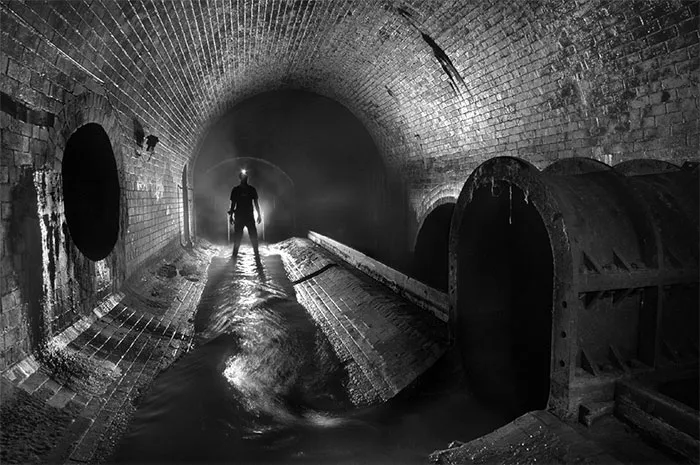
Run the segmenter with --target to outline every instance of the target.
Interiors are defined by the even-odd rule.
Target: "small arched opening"
[[[413,272],[415,277],[424,283],[436,289],[446,292],[448,280],[448,260],[450,224],[455,205],[455,202],[445,202],[434,208],[425,218],[419,231],[414,248]]]
[[[89,123],[76,130],[68,140],[64,152],[62,168],[63,191],[66,221],[71,239],[79,250],[89,259],[95,261],[102,260],[111,253],[118,239],[120,211],[120,187],[116,162],[109,137],[100,124]]]
[[[202,138],[191,164],[195,217],[193,222],[199,237],[217,242],[226,241],[229,197],[232,188],[238,184],[238,174],[228,168],[250,164],[250,184],[258,190],[264,221],[258,232],[265,235],[266,242],[280,241],[295,236],[305,236],[311,231],[322,234],[403,271],[409,270],[410,250],[407,233],[410,220],[407,193],[400,175],[387,163],[369,131],[357,117],[339,102],[311,92],[287,89],[260,93],[238,103],[212,125]]]

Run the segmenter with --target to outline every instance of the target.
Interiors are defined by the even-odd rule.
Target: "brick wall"
[[[53,15],[25,10],[21,4],[8,3],[2,8],[2,52],[0,90],[3,94],[1,117],[2,155],[0,162],[0,199],[2,207],[0,227],[0,298],[0,370],[20,360],[46,339],[61,331],[88,312],[101,297],[120,286],[124,279],[146,260],[177,239],[182,213],[179,189],[184,157],[170,140],[162,122],[150,115],[164,113],[164,107],[155,110],[132,93],[121,94],[108,77],[94,73],[75,59],[80,53],[68,46],[67,31]],[[61,187],[61,162],[66,142],[78,127],[91,122],[100,124],[109,136],[117,163],[121,189],[121,211],[119,239],[112,253],[104,260],[92,262],[84,257],[72,242],[66,225]],[[156,134],[160,141],[152,153],[137,146],[134,137],[135,120],[147,134]],[[68,2],[54,3],[60,7],[72,7]],[[47,7],[31,3],[30,8]]]
[[[433,206],[425,199],[457,194],[472,169],[486,159],[498,155],[521,156],[541,167],[561,157],[591,156],[613,164],[630,158],[647,157],[679,162],[698,158],[698,2],[677,0],[501,1],[278,1],[227,0],[203,2],[81,1],[8,1],[0,3],[0,90],[3,94],[0,172],[0,263],[0,293],[3,365],[15,361],[29,348],[25,299],[19,292],[26,274],[19,246],[12,242],[13,192],[28,188],[34,172],[60,169],[60,138],[52,139],[51,132],[62,132],[61,113],[70,120],[68,131],[106,116],[115,122],[108,133],[119,159],[125,209],[122,258],[116,258],[118,272],[127,276],[152,255],[178,239],[182,212],[179,188],[182,170],[209,127],[241,99],[272,88],[303,88],[335,99],[351,110],[367,127],[410,200],[405,239],[407,249],[417,231],[418,220]],[[153,154],[135,145],[134,130],[138,127],[160,139]]]
[[[375,87],[369,99],[383,109],[379,121],[386,139],[393,141],[387,152],[399,162],[411,185],[411,199],[419,219],[432,205],[425,198],[436,198],[435,190],[458,192],[472,169],[490,156],[522,156],[542,168],[558,158],[577,156],[591,157],[613,164],[632,158],[657,158],[677,162],[699,158],[698,110],[698,3],[673,1],[557,2],[465,2],[457,13],[449,3],[431,10],[407,8],[411,23],[437,41],[464,80],[452,82],[424,44],[409,41],[403,45],[416,58],[408,59],[398,50],[403,72]]]

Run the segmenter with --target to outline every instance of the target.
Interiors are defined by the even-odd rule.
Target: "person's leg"
[[[234,244],[232,255],[233,260],[237,257],[238,252],[242,238],[244,223],[240,220],[236,220],[234,224],[234,230],[233,234]]]
[[[252,218],[247,226],[250,239],[253,247],[256,260],[259,260],[260,256],[259,255],[259,247],[257,231],[255,222]]]

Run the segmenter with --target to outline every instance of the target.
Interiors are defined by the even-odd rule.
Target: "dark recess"
[[[425,219],[417,237],[414,252],[414,276],[421,281],[436,289],[446,292],[448,277],[448,257],[450,224],[455,203],[446,203],[435,208]]]
[[[101,126],[93,122],[79,128],[68,140],[64,154],[62,170],[66,220],[71,237],[76,246],[85,256],[94,261],[104,259],[113,249],[117,241],[119,229],[120,189],[116,164],[109,137]]]
[[[458,247],[458,296],[456,322],[458,338],[471,388],[478,397],[515,417],[528,411],[545,408],[549,394],[553,260],[548,234],[538,212],[531,204],[526,202],[522,191],[515,186],[497,185],[492,188],[481,188],[474,193],[473,200],[465,210]]]
[[[246,167],[250,174],[250,182],[258,191],[265,221],[265,240],[272,243],[293,236],[304,236],[310,231],[321,233],[375,258],[383,260],[400,269],[399,258],[408,262],[402,271],[408,272],[410,258],[404,232],[407,227],[407,197],[400,182],[385,165],[371,136],[364,126],[347,108],[332,100],[309,92],[286,90],[259,94],[238,104],[211,129],[197,159],[193,174],[197,231],[200,236],[216,242],[227,241],[225,213],[228,209],[230,189],[238,183],[238,171]]]

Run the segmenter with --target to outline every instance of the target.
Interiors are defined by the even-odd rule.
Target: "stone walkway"
[[[50,342],[46,351],[25,360],[3,373],[3,405],[8,398],[16,399],[12,389],[19,389],[45,402],[45,407],[32,410],[50,417],[58,411],[67,412],[72,418],[64,431],[56,432],[57,440],[49,454],[41,454],[41,449],[29,445],[26,453],[13,459],[46,462],[84,463],[97,461],[102,454],[107,454],[121,428],[125,425],[137,399],[161,370],[168,366],[190,347],[192,336],[192,317],[205,284],[206,268],[215,249],[199,248],[192,252],[177,248],[141,270],[127,282],[121,292],[110,296],[89,316],[84,318]],[[31,433],[24,431],[24,439],[31,443]],[[7,409],[19,407],[8,404]]]
[[[552,463],[611,464],[622,464],[593,442],[585,438],[573,428],[546,411],[534,411],[523,415],[512,422],[489,434],[463,445],[431,454],[431,463],[448,465],[457,464],[501,464],[542,463],[547,464]]]
[[[490,433],[469,442],[452,444],[451,448],[434,452],[430,456],[430,462],[443,465],[465,465],[469,464],[502,465],[529,463],[538,464],[578,464],[635,465],[640,463],[655,464],[687,463],[682,457],[669,455],[662,450],[656,448],[643,438],[633,429],[612,415],[601,417],[590,428],[577,423],[566,423],[549,412],[540,410],[529,412]]]

